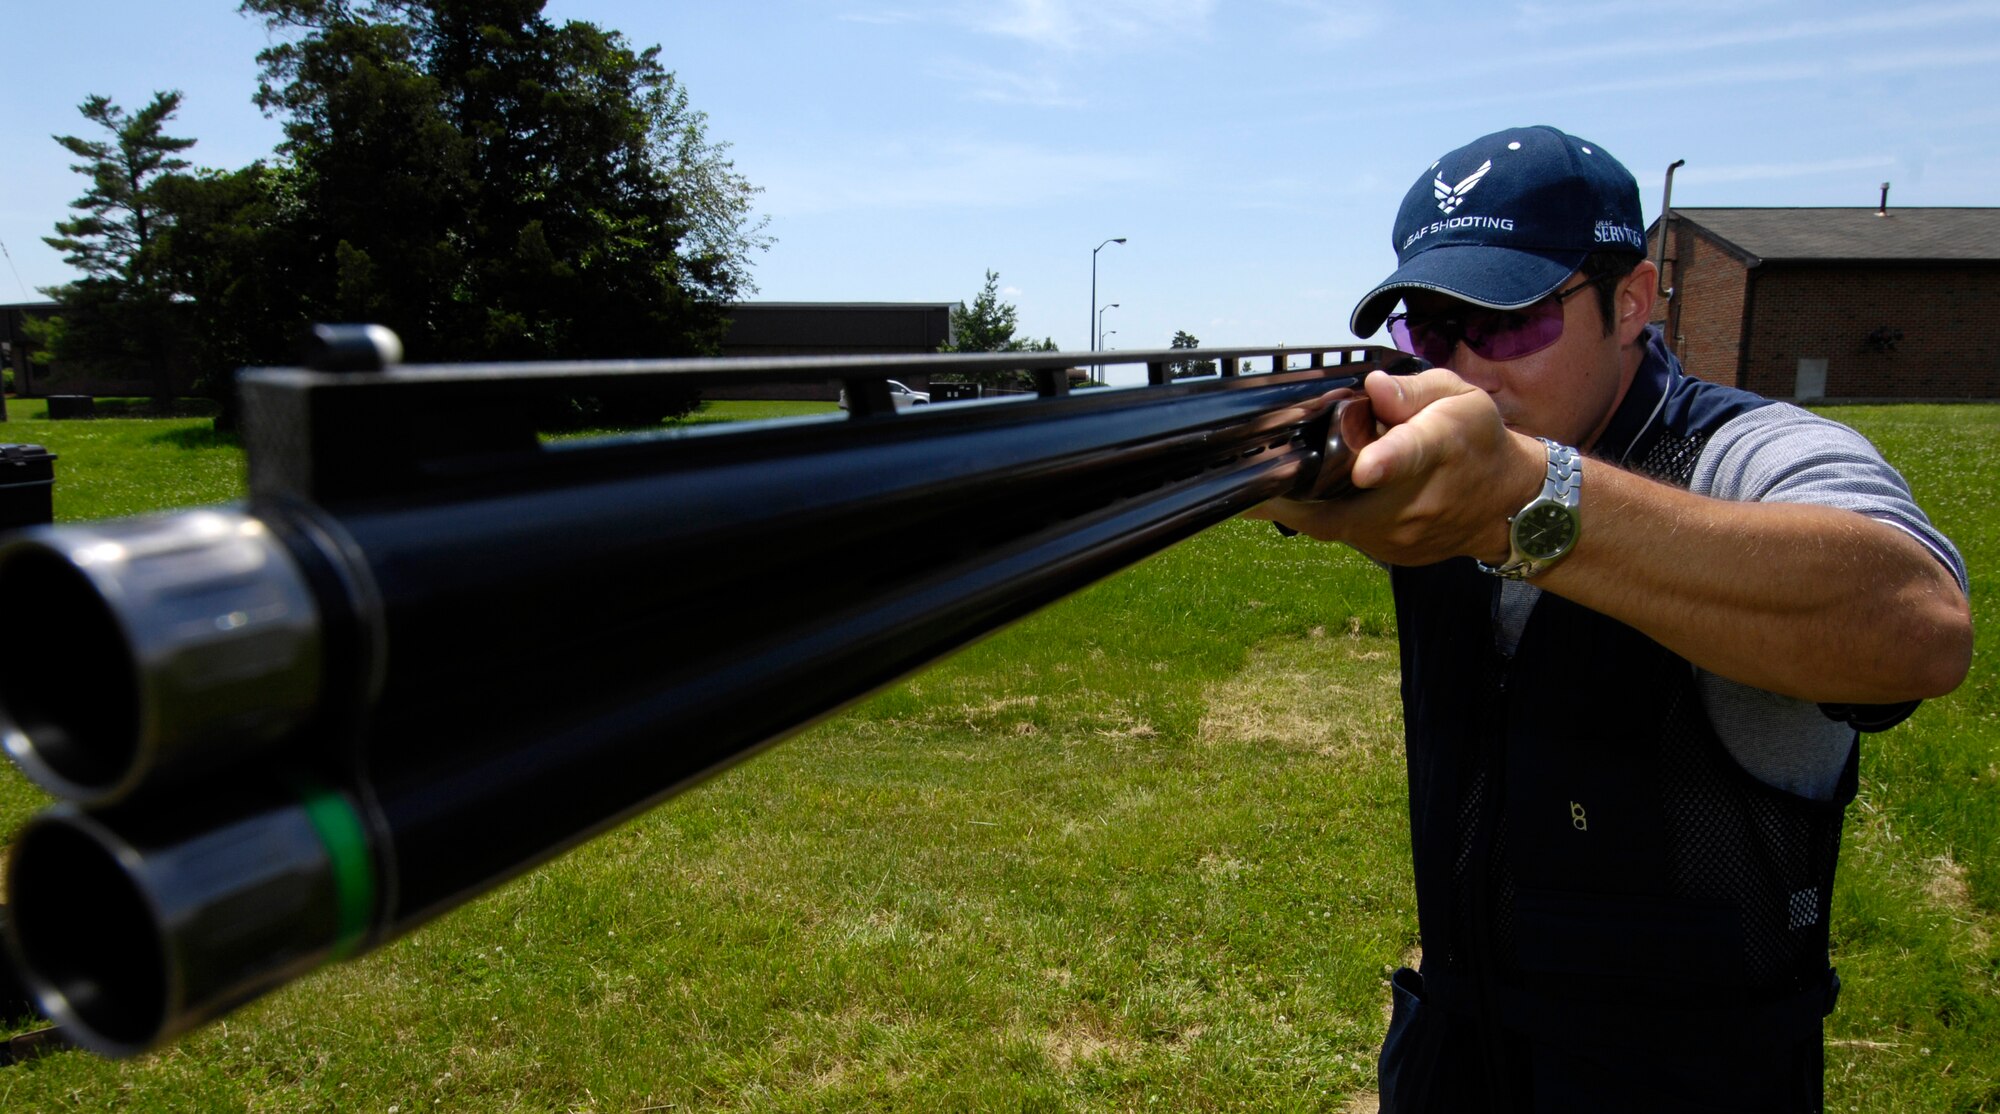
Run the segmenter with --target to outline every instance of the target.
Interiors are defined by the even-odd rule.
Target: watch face
[[[1535,560],[1547,560],[1563,554],[1573,542],[1577,532],[1573,511],[1557,503],[1543,502],[1532,505],[1517,517],[1513,531],[1514,541],[1522,553]]]

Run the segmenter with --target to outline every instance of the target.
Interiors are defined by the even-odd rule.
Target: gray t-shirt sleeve
[[[1741,414],[1717,430],[1698,457],[1690,485],[1693,493],[1733,501],[1797,503],[1828,506],[1854,511],[1901,528],[1925,545],[1965,588],[1968,581],[1961,556],[1915,503],[1907,484],[1865,437],[1848,427],[1790,404],[1776,403]]]
[[[1952,572],[1963,590],[1968,583],[1962,557],[1916,504],[1905,481],[1859,432],[1789,404],[1778,403],[1745,413],[1716,430],[1698,458],[1689,490],[1695,493],[1728,500],[1813,504],[1855,511],[1909,532]],[[1758,690],[1700,670],[1696,675],[1710,718],[1724,744],[1746,770],[1768,784],[1815,799],[1832,798],[1856,735],[1850,725],[1828,718],[1816,704]]]

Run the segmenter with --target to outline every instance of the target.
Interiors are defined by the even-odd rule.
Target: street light
[[[1092,253],[1091,322],[1087,324],[1087,339],[1092,339],[1092,350],[1096,351],[1095,344],[1094,331],[1097,325],[1098,311],[1096,300],[1096,271],[1097,253],[1110,243],[1126,244],[1126,238],[1119,237],[1105,240],[1094,248]]]
[[[1112,243],[1125,244],[1126,238],[1120,237],[1105,240],[1094,248],[1092,254],[1091,311],[1092,322],[1087,323],[1087,338],[1091,343],[1093,353],[1097,350],[1098,339],[1095,334],[1095,330],[1101,327],[1096,299],[1096,273],[1097,254],[1103,247]],[[1093,363],[1092,378],[1097,378],[1101,373],[1101,367]]]
[[[1102,314],[1112,308],[1119,308],[1120,303],[1110,303],[1098,309],[1096,313],[1097,330],[1096,332],[1097,340],[1093,345],[1093,352],[1102,346],[1102,338],[1105,334],[1103,329]]]

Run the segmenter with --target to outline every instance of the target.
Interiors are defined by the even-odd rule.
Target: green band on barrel
[[[374,910],[376,881],[363,823],[344,795],[316,786],[302,787],[302,802],[307,816],[329,854],[336,890],[338,925],[332,958],[341,959],[353,954],[363,940]]]

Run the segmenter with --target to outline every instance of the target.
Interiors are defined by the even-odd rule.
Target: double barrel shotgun
[[[0,673],[0,743],[30,779],[64,800],[29,821],[11,845],[6,883],[12,950],[34,998],[71,1039],[107,1057],[150,1050],[330,960],[358,956],[487,891],[971,641],[1270,497],[1336,498],[1373,423],[1357,386],[1370,370],[1414,370],[1401,352],[1346,346],[1201,350],[1220,373],[1174,380],[1189,352],[1054,353],[406,366],[386,329],[325,326],[308,367],[245,370],[239,377],[250,494],[242,505],[0,534],[0,590],[10,601],[7,644],[38,649]],[[539,400],[552,391],[705,390],[772,381],[844,387],[846,414],[550,442],[535,432]],[[1023,371],[1039,388],[1022,396],[896,408],[892,377]],[[1146,365],[1148,386],[1072,390],[1068,370],[1079,362]]]

